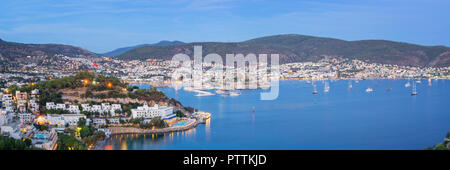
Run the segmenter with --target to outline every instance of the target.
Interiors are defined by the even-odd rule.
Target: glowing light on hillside
[[[95,85],[98,83],[95,81],[93,81],[92,84]]]
[[[5,93],[8,94],[9,92],[8,88],[7,90],[6,88]]]
[[[86,79],[82,82],[86,85],[89,84],[89,80]]]
[[[111,82],[108,82],[107,85],[108,88],[111,88],[113,86]]]
[[[47,121],[44,117],[40,115],[39,117],[38,115],[38,119],[37,117],[36,122],[40,125],[46,124],[47,122]]]

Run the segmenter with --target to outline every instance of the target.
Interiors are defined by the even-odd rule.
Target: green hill
[[[57,44],[27,44],[11,42],[4,41],[0,39],[0,55],[10,61],[16,61],[21,58],[24,58],[28,56],[52,56],[56,54],[60,54],[71,57],[82,56],[98,57],[100,55],[81,48],[67,45]]]
[[[336,39],[290,34],[280,35],[264,37],[241,42],[224,43],[220,42],[198,42],[168,46],[147,46],[141,47],[131,50],[116,57],[116,58],[128,60],[139,59],[163,59],[170,60],[175,54],[182,53],[189,55],[192,59],[194,45],[203,45],[203,56],[209,53],[216,53],[225,58],[225,54],[234,53],[241,53],[245,55],[249,53],[262,54],[280,54],[280,63],[300,62],[309,61],[316,61],[326,56],[331,57],[341,57],[355,59],[359,59],[370,62],[404,65],[419,66],[450,66],[450,48],[442,46],[424,46],[412,44],[382,40],[373,40],[347,41]]]

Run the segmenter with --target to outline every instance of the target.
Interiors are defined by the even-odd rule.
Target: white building
[[[35,89],[31,91],[30,98],[33,99],[38,99],[39,97],[39,90],[37,89]]]
[[[82,110],[85,111],[91,112],[91,106],[88,105],[90,104],[82,104],[81,107],[82,105]]]
[[[133,109],[131,110],[133,118],[140,118],[142,117],[147,119],[148,118],[160,117],[163,119],[169,119],[173,117],[174,117],[175,114],[173,114],[173,107],[163,106],[158,106],[156,103],[153,107],[149,107],[148,105],[139,106],[137,109]]]
[[[112,116],[116,116],[116,115],[115,111],[118,110],[122,111],[121,105],[119,104],[112,104],[111,106],[110,113]]]
[[[2,99],[2,110],[8,113],[9,112],[13,112],[14,110],[14,100],[12,98],[12,94],[3,94]]]
[[[19,113],[18,115],[21,122],[25,123],[29,123],[32,122],[33,118],[33,115],[30,113]]]
[[[31,99],[28,104],[28,108],[30,111],[31,112],[36,113],[34,112],[39,112],[39,105],[36,101],[36,99]]]
[[[103,103],[101,104],[102,108],[102,109],[104,112],[107,111],[111,110],[111,105],[108,103]]]
[[[62,127],[66,125],[66,124],[73,125],[77,125],[78,122],[80,118],[82,118],[86,119],[86,116],[82,114],[60,114],[62,115],[54,114],[49,114],[48,116],[47,114],[47,119],[50,125],[55,125],[59,127]]]
[[[22,100],[17,100],[17,108],[18,112],[24,113],[25,111],[26,113],[26,105],[27,101],[25,100],[20,99]]]
[[[69,105],[68,111],[75,114],[80,114],[80,111],[78,105]]]
[[[66,104],[60,103],[56,104],[55,110],[56,109],[66,110]]]
[[[7,113],[3,113],[3,112],[0,108],[0,126],[6,125],[8,122]]]
[[[46,109],[49,110],[56,109],[56,104],[55,106],[54,102],[47,102],[46,105]]]
[[[94,112],[100,112],[98,113],[103,114],[103,111],[101,105],[94,105],[91,107],[91,111]]]

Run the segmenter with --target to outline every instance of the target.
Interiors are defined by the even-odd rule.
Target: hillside
[[[382,40],[373,40],[347,41],[336,39],[290,34],[285,35],[280,35],[258,38],[242,42],[225,43],[217,42],[199,42],[168,46],[145,46],[134,49],[118,56],[119,59],[145,59],[150,58],[170,60],[176,53],[184,53],[192,57],[194,45],[203,45],[203,55],[210,53],[217,53],[224,58],[226,53],[241,53],[246,54],[251,53],[260,54],[264,53],[269,54],[276,53],[280,54],[280,63],[311,61],[316,61],[325,56],[334,57],[340,57],[364,60],[370,62],[374,62],[388,64],[409,65],[414,66],[450,66],[450,48],[442,46],[426,46],[397,42]]]
[[[130,50],[141,47],[146,46],[162,46],[175,45],[184,44],[183,42],[179,41],[168,41],[164,40],[157,43],[151,44],[142,44],[134,46],[119,48],[117,49],[103,54],[104,56],[113,57],[124,53]]]
[[[0,52],[1,56],[5,58],[9,61],[17,61],[22,58],[26,58],[28,56],[53,56],[56,54],[60,54],[71,57],[81,56],[98,57],[99,55],[89,51],[81,48],[68,45],[56,44],[27,44],[11,42],[7,42],[0,39]]]

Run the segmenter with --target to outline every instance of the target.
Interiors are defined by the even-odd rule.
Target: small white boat
[[[371,93],[369,92],[373,92],[373,89],[372,88],[368,88],[367,87],[366,92]]]
[[[417,84],[421,84],[421,80],[417,80],[416,82]]]
[[[407,82],[405,85],[406,89],[408,87],[410,87],[410,82]]]

